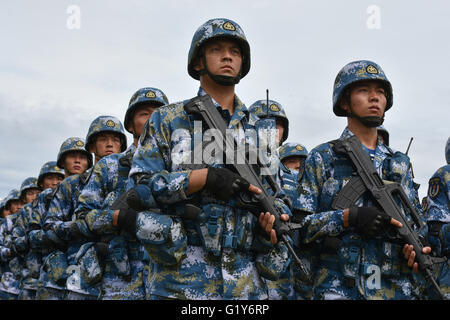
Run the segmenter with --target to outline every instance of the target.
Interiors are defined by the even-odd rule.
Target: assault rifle
[[[444,299],[444,295],[440,290],[439,286],[433,276],[433,265],[445,261],[445,259],[432,257],[422,252],[424,246],[419,235],[420,231],[425,227],[417,211],[409,200],[400,184],[393,182],[385,183],[378,173],[369,157],[362,148],[360,142],[356,136],[343,140],[337,140],[333,142],[335,152],[339,154],[345,154],[349,159],[356,171],[356,173],[340,191],[332,203],[332,208],[336,210],[349,208],[367,191],[383,211],[393,218],[401,222],[402,228],[397,228],[395,233],[385,231],[389,242],[390,241],[413,245],[420,271],[436,292],[440,299]],[[397,198],[400,201],[404,209],[413,220],[408,221],[396,201]]]
[[[261,212],[269,212],[275,216],[274,228],[277,234],[277,238],[283,241],[291,254],[300,267],[301,276],[306,282],[311,282],[308,271],[296,254],[287,237],[294,229],[299,229],[301,225],[295,223],[282,221],[279,209],[274,205],[274,201],[280,191],[279,187],[274,178],[270,175],[266,175],[265,178],[274,194],[270,195],[260,176],[257,172],[265,166],[257,153],[257,164],[250,164],[247,156],[241,165],[234,161],[229,165],[243,178],[253,185],[263,191],[258,195],[247,191],[238,193],[238,202],[240,207],[248,210],[258,218]],[[226,139],[226,131],[227,127],[224,120],[218,111],[209,95],[204,95],[192,99],[184,106],[184,110],[189,114],[200,116],[206,126],[210,129],[215,129],[220,138],[213,140],[221,151],[225,143],[226,150],[237,150],[237,143],[235,139]]]

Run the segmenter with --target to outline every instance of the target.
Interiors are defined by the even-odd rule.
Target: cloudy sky
[[[391,147],[405,152],[410,138],[414,138],[409,154],[412,159],[416,182],[421,183],[420,198],[426,195],[428,178],[445,163],[445,143],[450,134],[449,118],[450,28],[450,5],[449,1],[316,0],[240,1],[186,0],[143,1],[133,0],[43,0],[39,1],[3,0],[0,5],[0,199],[13,188],[18,188],[25,178],[37,175],[44,162],[55,160],[61,143],[68,137],[85,137],[91,121],[99,115],[113,115],[123,120],[129,99],[138,88],[149,86],[158,87],[164,91],[172,103],[196,95],[199,83],[187,75],[187,55],[194,31],[208,19],[224,17],[234,20],[243,28],[250,43],[252,64],[250,72],[237,87],[237,94],[248,106],[258,99],[265,99],[266,88],[270,90],[270,98],[279,101],[285,108],[291,122],[289,140],[304,144],[309,150],[321,143],[339,137],[346,124],[346,118],[336,118],[332,112],[332,87],[336,74],[348,62],[363,59],[373,60],[382,66],[394,88],[394,107],[386,113],[385,125],[390,132]]]

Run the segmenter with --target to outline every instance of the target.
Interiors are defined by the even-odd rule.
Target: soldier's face
[[[88,165],[88,159],[86,154],[82,152],[76,151],[71,151],[66,154],[64,160],[64,168],[66,175],[71,175],[84,173],[83,172],[87,169]]]
[[[386,106],[387,101],[386,94],[385,90],[381,83],[377,81],[365,81],[357,83],[351,90],[350,93],[350,100],[351,108],[352,112],[361,117],[374,116],[382,117],[384,113]],[[349,110],[349,106],[345,103],[343,107],[345,110]]]
[[[138,137],[142,134],[144,127],[144,126],[148,119],[149,119],[156,108],[156,106],[148,105],[140,105],[135,111],[133,116],[132,127],[128,129],[133,132],[134,136]]]
[[[212,74],[235,77],[239,74],[242,64],[242,54],[239,46],[235,41],[224,39],[212,40],[206,43],[204,47],[204,51],[206,62],[208,69]],[[195,68],[198,71],[204,68],[203,61],[201,59]]]
[[[34,201],[40,192],[41,191],[37,188],[32,188],[25,190],[24,195],[24,199],[25,203],[30,203]]]
[[[54,188],[58,185],[57,184],[63,180],[63,178],[61,175],[53,173],[49,173],[44,177],[42,181],[42,185],[43,189]]]
[[[18,212],[22,207],[22,202],[19,200],[12,200],[10,203],[10,210],[11,214],[14,214]]]
[[[290,157],[284,160],[283,159],[283,163],[287,168],[292,169],[298,171],[299,171],[300,167],[300,162],[301,164],[300,157]]]
[[[121,140],[119,136],[114,133],[104,132],[100,132],[96,137],[95,143],[91,148],[91,152],[95,153],[97,158],[101,158],[108,155],[116,153],[120,153],[121,147]]]

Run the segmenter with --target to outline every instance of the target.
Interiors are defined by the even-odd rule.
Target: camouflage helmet
[[[447,164],[450,164],[450,136],[447,141],[445,151]]]
[[[38,185],[38,181],[37,178],[33,177],[28,177],[23,181],[21,185],[20,191],[22,198],[24,195],[24,191],[28,189],[34,188],[41,189]]]
[[[7,199],[7,197],[3,198],[0,202],[0,214],[4,213],[3,212],[3,210],[5,206]]]
[[[6,199],[5,203],[5,207],[8,211],[10,209],[9,204],[10,206],[10,202],[15,200],[20,201],[21,199],[21,194],[19,190],[18,189],[14,189],[10,191]]]
[[[137,107],[143,104],[150,104],[158,106],[158,107],[164,105],[168,104],[169,102],[164,92],[156,88],[146,87],[147,88],[142,88],[135,92],[131,98],[125,115],[124,122],[125,130],[132,133],[128,128],[131,121],[132,121],[134,112]]]
[[[381,125],[377,127],[377,132],[382,136],[385,145],[389,146],[389,133],[386,128],[382,125]]]
[[[39,186],[42,184],[44,177],[48,174],[52,173],[60,175],[64,178],[65,177],[64,170],[58,167],[56,163],[56,161],[49,161],[44,164],[41,169],[38,178],[38,184]]]
[[[195,33],[192,40],[188,56],[188,72],[191,77],[199,81],[200,75],[199,71],[194,70],[194,65],[196,57],[199,55],[201,47],[207,40],[215,38],[223,38],[223,37],[237,40],[240,45],[242,54],[242,64],[239,79],[243,78],[250,71],[250,47],[242,28],[232,20],[224,18],[218,18],[209,20],[199,27]]]
[[[249,112],[255,115],[260,119],[265,118],[274,118],[277,120],[281,120],[283,124],[284,128],[283,135],[281,142],[282,143],[287,140],[289,132],[289,121],[283,108],[281,104],[276,101],[272,100],[268,100],[269,106],[267,109],[267,100],[258,100],[252,104],[249,108]]]
[[[393,92],[392,87],[384,72],[378,64],[367,60],[362,60],[349,63],[340,70],[335,79],[333,90],[333,110],[336,115],[345,117],[347,115],[346,111],[341,109],[340,104],[342,96],[346,88],[357,82],[371,80],[376,80],[380,81],[385,85],[386,97],[387,99],[385,111],[389,110],[393,104]]]
[[[290,157],[294,157],[294,156],[307,158],[306,157],[308,156],[308,152],[307,148],[303,145],[299,143],[293,143],[287,142],[278,148],[278,150],[280,161],[282,161]]]
[[[62,144],[59,150],[59,152],[57,158],[57,166],[60,168],[64,169],[64,155],[69,152],[76,151],[77,151],[81,152],[87,156],[88,162],[88,168],[92,167],[92,157],[91,153],[86,150],[85,147],[85,143],[84,139],[76,137],[72,137],[67,139],[62,143]]]
[[[120,120],[113,116],[99,116],[90,125],[86,139],[85,149],[89,152],[90,147],[93,142],[96,135],[101,132],[112,132],[117,134],[120,136],[121,144],[121,152],[125,151],[127,147],[127,140],[122,123],[121,124]]]

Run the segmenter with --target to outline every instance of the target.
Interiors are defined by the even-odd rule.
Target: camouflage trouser
[[[66,291],[53,288],[44,287],[40,287],[37,291],[36,296],[36,300],[65,300],[66,298]]]
[[[19,294],[18,299],[19,300],[36,300],[36,296],[37,290],[33,289],[22,289]]]

